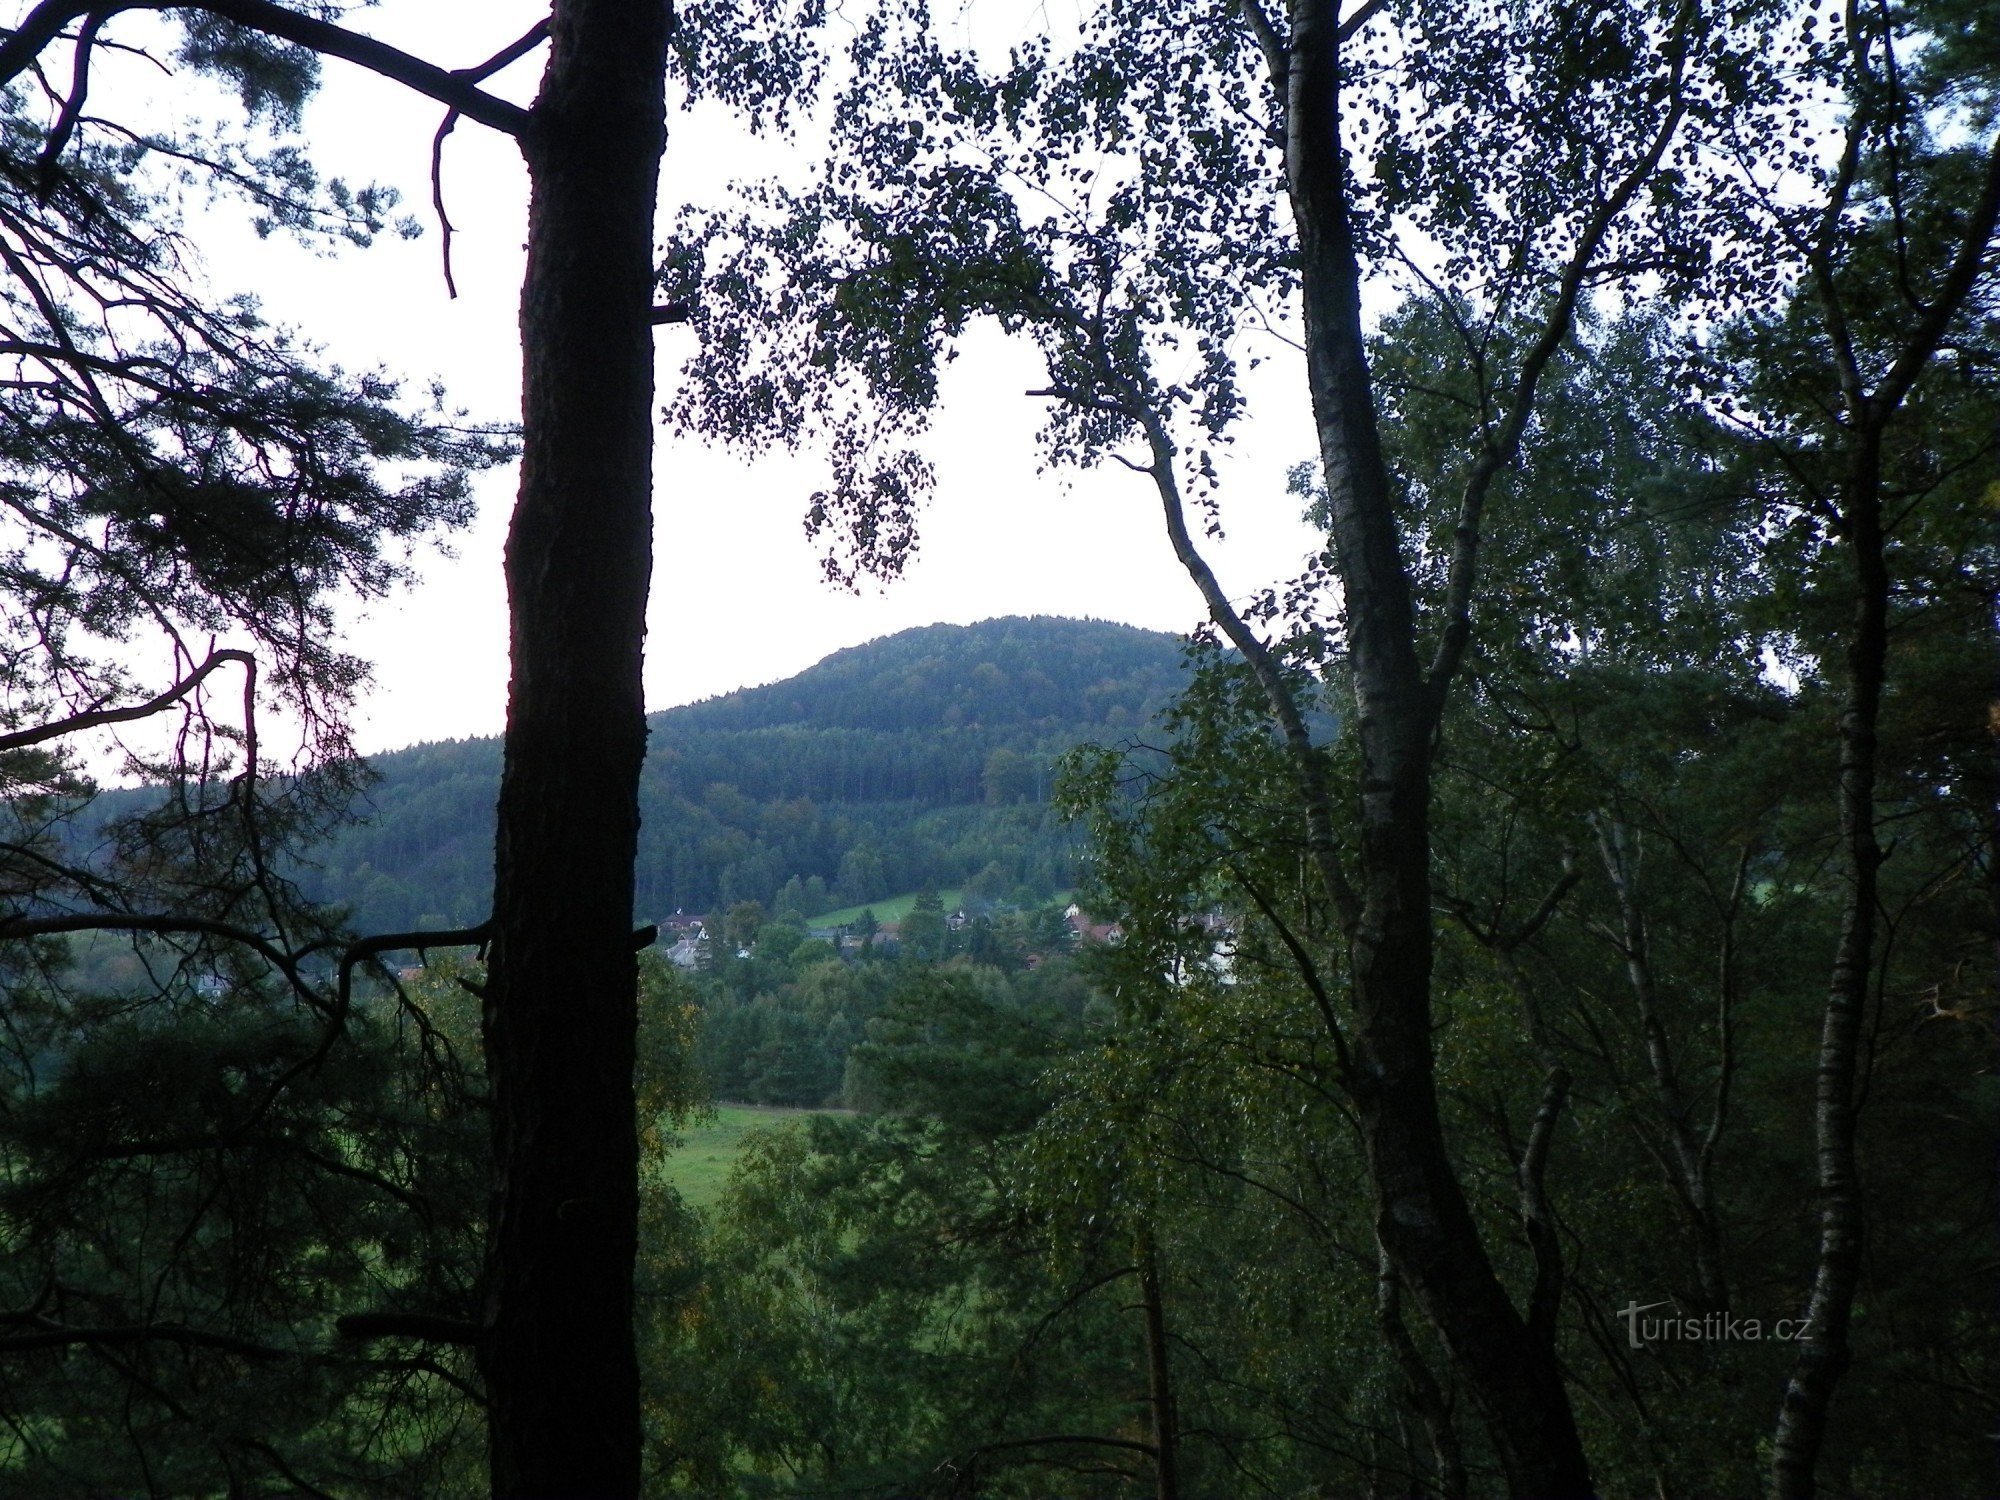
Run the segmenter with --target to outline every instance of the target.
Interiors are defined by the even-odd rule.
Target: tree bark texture
[[[1820,1236],[1806,1329],[1787,1382],[1773,1438],[1771,1490],[1778,1500],[1808,1500],[1817,1493],[1817,1468],[1827,1433],[1833,1394],[1851,1359],[1849,1333],[1864,1251],[1865,1215],[1856,1155],[1856,1084],[1876,940],[1879,869],[1885,857],[1874,827],[1880,709],[1888,671],[1890,577],[1884,516],[1885,444],[1888,428],[1981,280],[1991,275],[1989,248],[2000,229],[2000,140],[1988,146],[1979,192],[1967,206],[1957,250],[1872,394],[1866,392],[1831,254],[1842,198],[1832,199],[1823,219],[1823,238],[1811,264],[1845,409],[1849,455],[1840,528],[1853,557],[1857,593],[1846,650],[1847,684],[1839,725],[1839,810],[1847,889],[1821,1030],[1814,1109]],[[1869,108],[1862,108],[1848,128],[1855,133],[1873,129]],[[1866,106],[1872,79],[1855,90]]]
[[[1467,1493],[1467,1480],[1462,1449],[1452,1422],[1450,1408],[1436,1380],[1404,1324],[1401,1312],[1401,1289],[1385,1251],[1378,1264],[1377,1326],[1403,1381],[1403,1401],[1419,1416],[1431,1448],[1438,1492],[1443,1500],[1463,1500]]]
[[[1335,6],[1303,0],[1294,9],[1287,87],[1287,172],[1300,246],[1308,379],[1341,581],[1361,755],[1358,918],[1349,937],[1349,970],[1355,1008],[1353,1092],[1376,1206],[1378,1239],[1398,1275],[1440,1336],[1459,1378],[1479,1409],[1512,1494],[1549,1500],[1591,1493],[1588,1468],[1551,1340],[1532,1333],[1492,1267],[1449,1154],[1435,1088],[1430,992],[1433,954],[1429,816],[1437,703],[1419,661],[1410,583],[1405,569],[1366,359],[1360,309],[1358,257],[1350,226],[1339,124],[1340,67]]]
[[[522,297],[524,432],[520,493],[506,549],[512,670],[499,804],[493,944],[484,1020],[493,1105],[494,1184],[488,1242],[488,1325],[481,1363],[488,1391],[492,1493],[511,1498],[636,1496],[640,1477],[639,1383],[632,1324],[637,1233],[637,1148],[633,1078],[636,1031],[633,880],[644,729],[641,668],[651,549],[653,227],[659,165],[665,137],[663,77],[671,11],[667,0],[556,0],[544,85],[521,141],[532,179],[528,266]]]
[[[1848,682],[1839,723],[1839,812],[1847,886],[1819,1044],[1814,1113],[1820,1236],[1806,1329],[1785,1388],[1773,1441],[1772,1484],[1777,1500],[1808,1500],[1817,1493],[1816,1475],[1834,1392],[1851,1359],[1849,1332],[1862,1263],[1865,1221],[1856,1154],[1856,1074],[1874,954],[1878,877],[1883,855],[1875,830],[1874,798],[1879,714],[1887,660],[1888,579],[1881,511],[1880,426],[1870,423],[1859,433],[1845,520],[1859,588],[1847,651]]]

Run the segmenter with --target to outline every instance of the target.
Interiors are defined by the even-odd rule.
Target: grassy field
[[[753,1130],[819,1112],[805,1109],[718,1104],[711,1120],[692,1126],[685,1132],[684,1143],[667,1158],[663,1173],[691,1206],[704,1209],[711,1207],[719,1197],[732,1165],[743,1150],[745,1137]]]
[[[919,893],[910,892],[904,894],[825,913],[810,919],[809,925],[814,928],[846,925],[858,919],[865,910],[872,910],[878,922],[900,922],[910,911]],[[937,892],[944,910],[950,912],[956,909],[960,900],[960,892],[954,888]]]
[[[864,910],[872,910],[878,922],[900,922],[910,911],[919,893],[910,892],[901,895],[825,913],[810,919],[809,925],[814,928],[847,925],[861,916]],[[961,903],[961,891],[947,888],[938,893],[943,909],[948,913],[956,909]],[[1069,890],[1054,893],[1046,899],[1052,902],[1067,902],[1072,894]]]

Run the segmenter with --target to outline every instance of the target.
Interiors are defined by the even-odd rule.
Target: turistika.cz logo
[[[1804,1341],[1810,1322],[1804,1319],[1781,1319],[1767,1324],[1764,1320],[1715,1311],[1699,1315],[1682,1314],[1677,1311],[1646,1317],[1656,1309],[1674,1307],[1671,1299],[1644,1305],[1630,1303],[1616,1314],[1626,1321],[1629,1346],[1636,1350],[1651,1342]]]

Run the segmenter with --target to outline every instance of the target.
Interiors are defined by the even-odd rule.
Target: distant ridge
[[[1180,637],[1114,622],[1049,616],[1009,616],[966,625],[943,624],[915,627],[835,651],[791,678],[718,696],[649,716],[654,731],[744,729],[796,724],[822,728],[892,729],[977,723],[992,728],[1076,721],[1118,723],[1158,707],[1149,695],[1174,692],[1180,683]]]
[[[1184,682],[1180,638],[1113,622],[1037,616],[919,627],[839,650],[791,678],[650,714],[637,883],[641,916],[712,909],[750,898],[806,915],[931,884],[1006,894],[1055,890],[1075,880],[1076,840],[1047,807],[1054,758],[1078,742],[1127,739],[1154,718]],[[420,744],[376,758],[371,821],[341,830],[316,853],[315,894],[353,907],[356,924],[373,931],[480,920],[490,882],[492,811],[500,759],[496,738]]]

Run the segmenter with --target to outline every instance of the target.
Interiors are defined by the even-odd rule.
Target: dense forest
[[[805,917],[925,887],[960,888],[972,881],[987,897],[1038,897],[1075,883],[1081,841],[1049,811],[1057,760],[1079,742],[1115,744],[1141,736],[1184,680],[1180,644],[1172,637],[1105,622],[1013,617],[970,626],[931,625],[835,653],[795,678],[652,715],[642,782],[636,906],[644,917],[714,911],[746,899]],[[361,931],[465,927],[483,919],[490,886],[493,803],[500,757],[497,740],[417,746],[372,760],[377,778],[356,804],[357,818],[309,853],[308,890],[346,906]]]
[[[372,6],[18,0],[0,34],[0,1490],[9,1496],[800,1500],[1967,1499],[1996,1493],[2000,856],[1992,696],[2000,553],[2000,15],[1988,1],[1135,0],[968,30],[915,1],[560,1],[481,62],[423,59],[352,28]],[[1150,507],[1200,623],[1184,643],[1114,625],[1024,619],[910,632],[647,725],[641,695],[655,432],[818,464],[803,519],[833,582],[894,578],[916,553],[948,367],[997,335],[1038,362],[1036,459],[1115,477]],[[440,107],[431,187],[444,231],[445,138],[475,125],[518,141],[530,175],[519,432],[483,429],[319,351],[195,274],[204,193],[320,248],[403,228],[388,191],[318,174],[301,111],[332,61],[369,68]],[[503,743],[422,746],[369,775],[347,731],[367,670],[339,644],[344,609],[393,590],[519,438],[522,482],[506,549],[513,682]],[[781,141],[808,169],[654,215],[670,103]],[[1277,506],[1311,529],[1293,576],[1225,588],[1212,543],[1242,516]],[[713,1110],[742,1100],[789,1109],[697,1203],[675,1153]],[[124,122],[120,68],[217,85],[244,118]],[[1289,483],[1247,481],[1230,453],[1304,419]],[[531,105],[495,81],[530,56],[545,69]],[[896,920],[826,915],[898,891]]]

